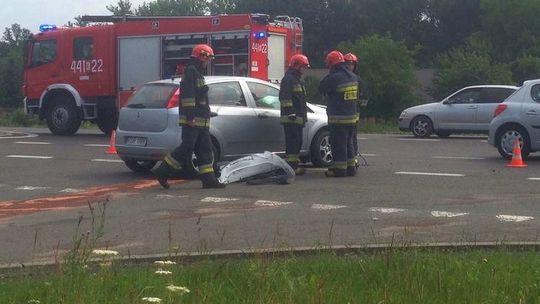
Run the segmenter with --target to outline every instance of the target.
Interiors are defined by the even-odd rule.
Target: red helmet
[[[336,50],[329,52],[328,55],[326,57],[326,62],[328,66],[328,67],[332,67],[337,64],[345,61],[344,57],[342,53]]]
[[[198,44],[193,48],[191,56],[195,58],[202,59],[202,60],[207,59],[211,59],[214,57],[214,53],[213,49],[209,46],[205,44]]]
[[[344,55],[344,60],[346,61],[355,62],[353,63],[358,63],[358,59],[356,55],[352,53],[348,53]]]
[[[290,60],[289,67],[295,68],[299,68],[303,66],[305,66],[309,67],[309,62],[307,56],[306,56],[302,54],[296,54],[292,56]]]

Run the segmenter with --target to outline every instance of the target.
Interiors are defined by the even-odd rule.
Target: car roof
[[[234,76],[204,76],[205,80],[209,83],[227,81],[234,81],[247,80],[251,81],[262,82],[270,84],[277,85],[276,83],[273,83],[259,79],[250,77]],[[172,78],[159,80],[155,81],[147,82],[148,83],[172,83],[179,84],[181,80],[181,77],[175,77],[177,78]]]
[[[463,89],[472,88],[503,88],[514,89],[516,90],[520,87],[508,85],[475,85],[473,86],[468,86],[463,88]]]

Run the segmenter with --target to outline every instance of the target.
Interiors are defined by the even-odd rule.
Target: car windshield
[[[180,86],[174,84],[166,83],[151,83],[143,86],[133,94],[128,102],[127,106],[133,108],[165,108],[171,96],[174,92]]]

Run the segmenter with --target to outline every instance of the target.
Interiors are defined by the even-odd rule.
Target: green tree
[[[513,78],[517,83],[518,85],[522,84],[524,80],[536,79],[540,78],[540,58],[536,56],[527,55],[517,59],[512,64],[512,70]]]
[[[397,42],[386,36],[373,35],[351,42],[345,42],[340,44],[338,48],[343,52],[354,52],[359,58],[359,63],[358,67],[360,76],[365,81],[371,92],[371,97],[366,110],[362,115],[371,116],[387,119],[394,119],[402,109],[410,105],[417,103],[418,98],[414,93],[418,85],[415,75],[415,66],[414,57],[415,53],[406,46],[404,42]]]
[[[130,15],[134,14],[133,10],[132,9],[132,3],[128,0],[119,0],[116,5],[107,5],[106,7],[113,15],[118,16]]]
[[[479,35],[473,35],[468,41],[466,46],[453,49],[448,52],[438,56],[436,60],[436,71],[434,77],[434,96],[441,98],[465,86],[487,84],[513,84],[512,75],[509,65],[498,63],[492,59],[490,52],[492,47],[491,43],[479,37]]]
[[[5,28],[2,39],[0,42],[0,106],[6,106],[11,107],[20,105],[22,98],[20,89],[22,84],[23,52],[23,41],[27,39],[30,35],[30,31],[26,29],[21,28],[19,24],[13,24],[9,27]]]
[[[145,2],[136,9],[136,14],[143,16],[190,16],[203,15],[208,12],[208,6],[206,0],[157,0],[147,3]]]

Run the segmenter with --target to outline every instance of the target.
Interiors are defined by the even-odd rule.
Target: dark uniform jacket
[[[210,114],[210,109],[208,99],[208,87],[202,74],[203,70],[202,64],[199,60],[192,58],[188,64],[184,72],[184,76],[181,81],[181,95],[179,110],[179,124],[183,126],[187,126],[189,121],[195,120],[195,124],[194,127],[203,128],[209,128]]]
[[[332,68],[327,76],[321,80],[319,87],[319,92],[325,96],[326,96],[328,121],[329,125],[355,126],[357,119],[358,82],[357,76],[346,68],[343,63],[337,65]]]
[[[301,78],[301,74],[298,70],[290,68],[287,71],[281,82],[280,89],[279,98],[281,106],[281,124],[294,124],[305,125],[307,120],[306,93],[305,86]],[[291,114],[296,114],[295,118],[290,117]]]

